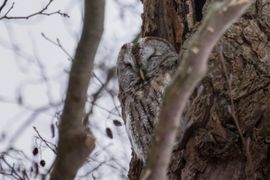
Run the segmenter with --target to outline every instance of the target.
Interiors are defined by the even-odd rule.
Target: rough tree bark
[[[59,131],[59,140],[57,150],[57,155],[51,176],[51,180],[70,180],[74,179],[78,170],[83,164],[94,148],[95,146],[95,139],[91,132],[87,131],[87,129],[83,124],[83,120],[85,116],[85,105],[87,98],[87,92],[92,71],[95,56],[103,31],[105,4],[105,0],[85,0],[84,3],[85,10],[84,11],[84,22],[82,34],[76,50],[75,58],[72,63],[66,98],[63,111],[60,122]]]
[[[270,179],[270,150],[269,145],[270,129],[270,72],[270,57],[269,50],[270,46],[269,42],[270,34],[270,0],[258,0],[240,20],[229,29],[216,46],[210,57],[208,65],[209,69],[207,75],[196,89],[192,96],[184,114],[184,119],[190,119],[194,124],[189,130],[189,135],[186,144],[175,149],[172,155],[168,173],[170,179],[216,179],[220,180],[239,179]],[[155,36],[168,39],[177,49],[181,48],[185,41],[188,41],[191,34],[196,31],[204,14],[211,3],[211,0],[204,1],[196,0],[192,1],[168,0],[157,1],[149,0],[144,0],[144,8],[142,34],[144,36]],[[130,164],[129,179],[138,179],[141,172],[141,166],[134,155]],[[181,35],[182,39],[177,39],[176,34]]]

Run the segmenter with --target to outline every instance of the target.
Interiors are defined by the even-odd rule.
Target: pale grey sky
[[[0,101],[0,115],[1,119],[0,124],[0,133],[4,133],[8,136],[0,144],[0,151],[3,151],[11,145],[10,140],[14,135],[18,129],[31,115],[32,111],[28,109],[42,107],[48,103],[48,94],[49,92],[51,102],[56,103],[62,99],[65,91],[67,76],[65,72],[69,70],[70,62],[67,55],[59,48],[45,40],[41,35],[42,32],[49,38],[53,40],[59,39],[64,48],[72,55],[80,34],[82,9],[81,5],[83,1],[79,0],[55,0],[50,7],[48,11],[60,10],[69,14],[71,18],[66,18],[56,15],[48,17],[40,16],[27,20],[0,20],[0,28]],[[141,21],[140,16],[142,9],[141,3],[137,0],[124,0],[119,1],[126,5],[135,4],[135,9],[129,10],[127,7],[122,18],[118,5],[113,0],[106,0],[105,30],[102,42],[95,61],[99,62],[104,61],[109,66],[115,65],[117,53],[123,43],[131,41],[140,30]],[[114,118],[119,119],[119,117],[108,117],[108,113],[97,108],[94,115],[91,120],[94,125],[94,133],[101,140],[97,142],[99,148],[105,148],[104,153],[99,155],[99,160],[112,158],[108,155],[114,153],[114,157],[119,163],[119,167],[114,168],[104,165],[99,172],[94,173],[97,179],[108,179],[109,174],[111,179],[119,179],[119,173],[117,171],[120,166],[127,168],[130,150],[124,127],[119,127],[115,128],[109,120]],[[35,126],[43,137],[50,141],[55,142],[57,138],[51,138],[50,124],[55,120],[54,115],[60,108],[52,110],[46,111],[25,128],[22,134],[16,138],[12,145],[23,150],[26,154],[31,155],[35,133],[32,126]],[[17,0],[13,9],[10,15],[27,15],[40,9],[42,4],[46,4],[47,0]],[[111,110],[114,106],[110,97],[104,97],[97,103],[102,107]],[[48,150],[43,150],[42,156],[49,164],[45,166],[48,168],[54,157],[53,153]],[[42,83],[42,77],[38,63],[43,64],[45,73],[49,76],[48,84]],[[27,107],[23,108],[15,104],[17,97],[19,91]],[[105,136],[105,127],[112,127],[114,135],[113,141]],[[98,87],[99,83],[93,79],[90,90]],[[14,48],[20,53],[14,54]],[[104,58],[104,54],[108,54],[111,56]],[[85,167],[80,173],[89,168]],[[117,84],[111,84],[111,86],[117,86]],[[4,0],[0,0],[1,5]],[[10,1],[9,6],[11,5],[12,1]]]

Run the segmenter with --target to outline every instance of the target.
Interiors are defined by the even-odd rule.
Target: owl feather
[[[179,58],[173,46],[167,41],[161,38],[149,37],[140,39],[137,43],[129,43],[122,46],[118,57],[117,66],[117,70],[119,85],[119,98],[122,109],[122,115],[126,128],[128,136],[131,142],[132,147],[137,157],[144,162],[147,160],[147,155],[150,143],[153,136],[153,132],[158,120],[159,113],[162,102],[164,91],[170,82],[178,65]]]

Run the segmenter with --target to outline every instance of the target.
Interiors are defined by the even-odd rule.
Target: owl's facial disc
[[[142,54],[143,59],[144,59],[148,60],[154,53],[155,55],[155,51],[154,47],[150,46],[147,46],[141,50],[143,51]]]

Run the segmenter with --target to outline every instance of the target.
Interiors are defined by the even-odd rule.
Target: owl
[[[170,82],[179,63],[179,58],[173,46],[167,41],[163,39],[154,37],[141,38],[137,43],[130,43],[123,45],[118,56],[117,65],[117,70],[119,85],[119,98],[122,110],[122,116],[126,126],[127,133],[136,156],[144,163],[147,159],[147,155],[150,143],[153,135],[153,131],[158,120],[159,112],[163,97],[164,91]]]

